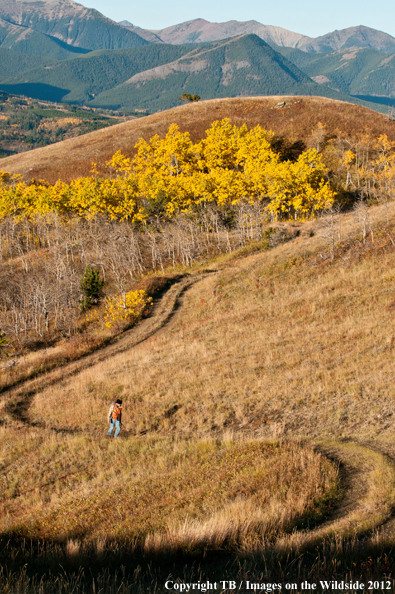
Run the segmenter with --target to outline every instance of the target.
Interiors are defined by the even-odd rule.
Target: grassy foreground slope
[[[36,395],[31,410],[33,420],[60,429],[92,428],[112,394],[121,394],[131,415],[125,419],[125,429],[134,434],[144,431],[167,434],[204,435],[226,429],[273,437],[281,435],[300,436],[392,440],[395,406],[392,376],[395,325],[393,314],[395,268],[393,264],[393,230],[385,226],[387,213],[378,206],[371,214],[372,236],[363,244],[357,219],[353,212],[338,219],[341,241],[331,262],[325,220],[296,226],[301,234],[292,241],[273,250],[238,260],[218,264],[219,270],[196,284],[186,293],[179,311],[162,331],[135,348],[129,358],[119,355],[58,387]],[[395,225],[395,207],[390,205],[391,222]]]
[[[31,571],[59,571],[59,562],[65,569],[70,590],[70,571],[87,562],[96,576],[97,567],[126,564],[124,587],[133,581],[136,592],[162,592],[165,578],[182,567],[185,577],[194,575],[194,558],[203,564],[196,573],[202,580],[215,565],[223,575],[247,578],[256,573],[261,581],[323,578],[392,580],[394,534],[391,514],[395,488],[393,462],[379,454],[384,451],[395,458],[393,442],[395,403],[392,376],[395,324],[393,320],[395,205],[369,210],[370,236],[363,241],[360,221],[354,212],[334,218],[338,242],[332,260],[326,219],[291,227],[300,233],[292,241],[268,251],[227,255],[210,264],[211,273],[187,290],[172,318],[158,333],[133,348],[36,393],[23,420],[6,407],[0,438],[3,445],[3,563],[16,570],[15,550],[21,546],[20,563],[29,561]],[[343,486],[349,489],[352,472],[359,471],[357,485],[344,508],[332,518],[331,511],[339,500],[339,480],[331,465],[296,441],[311,441],[345,463],[345,472],[351,472]],[[125,414],[122,440],[105,442],[105,409],[114,396],[123,398]],[[369,531],[391,518],[381,537]],[[327,517],[329,521],[316,530],[301,532],[300,527],[312,528]],[[352,538],[339,548],[339,535]],[[29,549],[24,543],[24,538],[33,539]],[[13,465],[16,456],[22,460],[16,469]],[[354,537],[364,532],[364,541]]]
[[[361,202],[354,211],[340,214],[335,211],[312,222],[271,223],[280,228],[267,239],[182,271],[184,291],[177,292],[169,311],[162,311],[163,323],[155,325],[155,312],[129,333],[130,343],[116,344],[57,369],[0,391],[0,591],[39,593],[163,593],[165,580],[179,577],[187,582],[219,577],[269,583],[319,579],[380,580],[394,588],[395,476],[393,359],[395,340],[395,202],[369,207]],[[279,136],[293,130],[290,142],[315,143],[315,126],[321,121],[328,134],[350,134],[362,128],[358,116],[365,113],[364,125],[376,134],[394,134],[391,124],[372,112],[331,102],[301,98],[215,101],[171,111],[182,116],[185,127],[194,113],[220,119],[231,105],[234,118],[268,118]],[[119,396],[125,403],[121,438],[112,442],[105,436],[108,404]],[[204,126],[195,119],[189,131],[197,138]],[[151,136],[156,120],[146,118],[152,128],[135,127]],[[159,304],[163,304],[179,281],[175,282]],[[155,329],[143,335],[151,321]],[[39,357],[52,357],[50,349]]]
[[[323,124],[326,135],[330,138],[343,134],[352,137],[356,130],[366,129],[376,136],[386,133],[390,140],[395,140],[395,126],[385,116],[363,107],[320,97],[296,97],[254,97],[218,99],[180,106],[164,112],[154,114],[132,121],[114,126],[110,129],[98,131],[53,145],[4,159],[0,162],[3,170],[22,174],[26,180],[35,179],[45,179],[52,183],[59,179],[68,181],[90,173],[93,162],[97,162],[99,172],[106,172],[105,164],[117,150],[128,156],[134,153],[134,148],[140,137],[148,140],[157,133],[161,137],[165,136],[171,123],[176,122],[182,132],[189,131],[193,141],[200,139],[213,121],[229,118],[232,124],[240,125],[246,123],[250,128],[260,124],[263,128],[271,130],[279,137],[283,137],[292,143],[302,142],[308,146],[314,146],[314,133],[319,123]]]

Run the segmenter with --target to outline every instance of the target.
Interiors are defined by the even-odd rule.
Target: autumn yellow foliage
[[[143,314],[144,310],[152,304],[152,298],[148,296],[144,290],[137,290],[128,292],[121,295],[106,298],[105,307],[105,311],[102,319],[101,315],[97,309],[89,313],[86,318],[86,322],[99,322],[103,321],[105,327],[110,328],[120,322],[126,322],[135,323],[140,320]]]
[[[295,162],[281,160],[270,144],[273,135],[259,126],[249,131],[246,125],[239,127],[225,119],[213,123],[203,140],[194,144],[191,140],[188,132],[181,132],[176,124],[171,125],[165,138],[161,139],[156,135],[148,142],[142,139],[136,144],[137,154],[132,160],[117,151],[107,165],[110,172],[110,178],[99,178],[94,166],[91,177],[83,177],[68,184],[60,181],[51,186],[45,183],[26,183],[5,173],[0,173],[0,216],[30,217],[37,213],[44,214],[51,212],[72,213],[89,219],[99,214],[106,214],[112,219],[144,222],[150,215],[170,218],[181,212],[189,212],[203,204],[213,202],[225,208],[244,201],[251,204],[260,202],[271,219],[294,218],[309,218],[317,211],[330,207],[335,198],[327,180],[327,169],[315,148],[303,152]]]

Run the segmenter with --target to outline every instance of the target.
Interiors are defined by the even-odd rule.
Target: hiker
[[[122,400],[118,399],[111,404],[108,415],[108,422],[110,425],[109,430],[106,436],[111,436],[114,426],[116,427],[114,437],[118,437],[121,428],[122,410]]]

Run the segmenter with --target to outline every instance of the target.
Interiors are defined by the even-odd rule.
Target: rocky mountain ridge
[[[385,52],[395,52],[395,38],[388,34],[362,25],[334,31],[316,38],[312,38],[280,27],[265,25],[254,20],[243,22],[233,20],[227,22],[215,23],[199,18],[159,30],[151,30],[162,42],[173,44],[207,43],[243,34],[253,33],[268,43],[283,47],[297,48],[303,51],[313,53],[326,53],[349,47],[363,47],[370,48]]]
[[[3,45],[4,38],[10,34],[25,38],[30,36],[32,31],[43,34],[70,46],[89,50],[102,49],[116,49],[146,45],[148,42],[134,32],[122,27],[93,9],[87,8],[71,0],[0,0],[0,45]],[[7,47],[12,50],[12,40],[16,43],[17,39],[9,39]]]

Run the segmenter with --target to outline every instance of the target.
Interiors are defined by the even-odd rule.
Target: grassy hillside
[[[2,397],[0,438],[2,443],[2,563],[8,571],[1,576],[3,588],[19,585],[36,594],[40,577],[49,586],[58,575],[66,593],[76,583],[82,592],[106,591],[165,592],[164,582],[179,574],[183,581],[205,581],[219,571],[222,578],[265,583],[327,579],[382,580],[393,588],[393,504],[395,497],[393,422],[395,412],[392,379],[395,207],[391,204],[388,211],[379,206],[368,211],[372,234],[363,242],[360,219],[353,213],[335,216],[337,241],[334,257],[330,257],[327,219],[289,227],[299,232],[292,241],[268,251],[240,252],[210,262],[210,273],[195,282],[179,301],[173,317],[158,332],[127,351],[62,375],[51,385],[30,384]],[[117,396],[124,402],[123,438],[114,443],[105,437],[107,405]],[[313,451],[307,443],[343,464],[340,474],[326,456]],[[116,577],[114,568],[123,563],[125,570]],[[384,525],[382,533],[373,531],[376,525]]]
[[[390,380],[393,357],[394,245],[395,205],[390,203],[388,213],[384,207],[373,207],[368,215],[371,234],[363,243],[362,223],[358,212],[335,216],[336,249],[332,260],[327,219],[287,226],[296,237],[283,245],[260,252],[259,244],[255,245],[256,253],[248,257],[228,254],[209,267],[213,272],[191,287],[181,301],[180,310],[166,327],[149,340],[137,346],[128,360],[121,354],[68,380],[63,384],[38,393],[31,407],[31,419],[39,424],[48,423],[59,430],[93,427],[111,393],[121,395],[133,413],[125,419],[124,429],[135,435],[143,431],[165,434],[205,435],[217,430],[254,431],[265,437],[277,436],[345,437],[367,441],[374,438],[395,452],[392,442],[394,407],[394,388]],[[77,405],[82,396],[81,410]]]
[[[171,123],[176,122],[182,131],[189,131],[194,141],[203,137],[205,131],[213,121],[229,117],[232,123],[240,125],[245,122],[250,128],[259,124],[264,128],[273,131],[280,141],[298,150],[303,146],[315,146],[315,136],[318,124],[323,124],[327,138],[335,138],[342,134],[349,138],[362,127],[377,137],[385,133],[391,141],[395,139],[395,130],[393,124],[383,115],[360,106],[318,97],[259,97],[220,99],[185,105],[163,112],[118,125],[111,130],[102,130],[46,148],[8,158],[2,161],[2,168],[13,173],[20,173],[27,179],[46,179],[52,183],[59,179],[68,180],[89,174],[93,162],[97,163],[99,171],[106,172],[105,163],[110,160],[117,149],[126,155],[133,155],[135,145],[140,137],[148,140],[157,133],[162,137],[166,134]]]
[[[138,196],[150,210],[145,221],[115,220],[94,209],[104,187],[109,206],[119,206],[119,196],[136,199],[126,188],[125,161],[112,165],[112,179],[101,179],[94,171],[87,186],[78,179],[72,190],[63,184],[56,195],[58,215],[52,212],[48,184],[33,183],[25,188],[2,173],[6,191],[2,192],[0,291],[0,477],[0,589],[5,592],[107,594],[159,594],[174,580],[202,585],[213,579],[236,580],[242,594],[258,588],[249,584],[294,584],[293,592],[305,591],[302,579],[312,585],[321,580],[378,581],[377,592],[394,589],[395,451],[393,440],[395,405],[393,382],[395,243],[394,165],[381,177],[382,154],[394,164],[395,134],[391,121],[364,108],[316,98],[279,97],[205,102],[126,124],[125,144],[140,130],[151,136],[176,117],[198,139],[208,118],[231,114],[234,122],[252,124],[263,118],[277,128],[277,137],[262,137],[260,144],[243,130],[232,130],[227,121],[213,127],[197,165],[213,180],[213,170],[235,171],[235,155],[242,153],[245,171],[258,151],[266,178],[277,177],[268,199],[277,201],[277,190],[300,156],[329,159],[330,171],[322,170],[340,194],[354,191],[355,207],[344,212],[338,207],[306,222],[287,217],[285,197],[273,217],[260,193],[253,204],[251,191],[245,201],[204,200],[186,213],[165,217],[161,209],[176,168],[184,168],[196,187],[201,183],[192,168],[196,146],[185,152],[188,140],[173,129],[164,144],[149,148],[129,169],[144,173]],[[122,435],[111,442],[106,415],[110,402],[123,399]],[[63,161],[79,154],[72,138],[61,145]],[[29,155],[46,153],[57,176],[56,147],[45,147]],[[295,170],[305,186],[316,163]],[[93,268],[105,284],[98,289],[88,283]],[[129,302],[132,291],[144,291],[141,302]],[[120,140],[120,124],[110,131],[114,143]],[[3,162],[30,163],[20,154]],[[88,148],[98,158],[99,143]],[[366,191],[372,206],[359,198]],[[221,591],[227,594],[235,589],[224,584]],[[149,194],[159,179],[159,192]],[[93,135],[104,140],[105,129]],[[303,194],[296,185],[296,201]],[[377,139],[388,130],[389,139]]]

